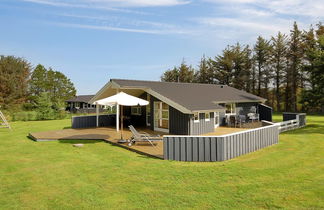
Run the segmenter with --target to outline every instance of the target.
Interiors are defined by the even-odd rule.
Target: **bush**
[[[11,120],[14,121],[33,121],[38,119],[38,115],[37,112],[33,111],[22,111],[20,112],[16,112],[12,114],[12,116]]]

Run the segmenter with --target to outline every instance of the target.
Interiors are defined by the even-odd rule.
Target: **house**
[[[121,91],[131,95],[145,99],[151,102],[145,107],[138,106],[132,107],[123,107],[123,111],[125,118],[124,125],[131,124],[135,126],[145,126],[152,130],[157,131],[180,135],[198,135],[214,131],[216,127],[228,124],[228,116],[244,115],[245,116],[249,113],[257,113],[259,116],[259,120],[266,120],[271,121],[272,111],[271,107],[263,105],[265,99],[235,88],[225,85],[204,84],[194,83],[181,83],[116,79],[111,79],[88,103],[92,103],[97,100],[111,96]]]
[[[88,102],[96,95],[79,95],[65,101],[66,103],[66,111],[67,111],[75,113],[95,113],[96,111],[95,105],[94,105]],[[101,109],[104,107],[100,107]]]

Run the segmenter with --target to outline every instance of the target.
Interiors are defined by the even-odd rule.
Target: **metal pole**
[[[120,105],[121,111],[120,109],[121,115],[121,138],[123,141],[123,107],[124,106]]]
[[[116,131],[119,132],[119,105],[120,104],[116,103]]]
[[[97,101],[96,104],[96,127],[99,127],[99,106]]]

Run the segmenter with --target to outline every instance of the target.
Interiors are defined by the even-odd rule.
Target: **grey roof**
[[[122,87],[131,87],[148,88],[173,101],[178,104],[183,106],[192,111],[203,110],[212,110],[220,108],[224,107],[214,103],[241,102],[264,102],[265,99],[246,92],[241,90],[236,89],[226,85],[205,84],[195,83],[182,83],[168,82],[148,81],[134,80],[112,79],[111,81],[115,82]]]
[[[65,101],[68,102],[82,102],[87,103],[95,96],[93,95],[80,95],[76,96]]]

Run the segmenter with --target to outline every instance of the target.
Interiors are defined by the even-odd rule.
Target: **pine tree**
[[[161,77],[161,81],[168,82],[178,82],[179,80],[179,71],[177,67],[175,67],[171,70],[169,70],[165,71]]]
[[[200,64],[199,64],[197,73],[195,77],[197,81],[197,82],[201,83],[205,83],[212,84],[213,82],[213,73],[212,68],[210,68],[208,61],[204,55],[201,59]]]
[[[282,85],[283,82],[284,70],[286,68],[287,48],[287,37],[286,35],[281,33],[280,31],[276,36],[271,38],[273,51],[272,52],[272,57],[271,62],[273,63],[274,73],[275,73],[274,78],[276,100],[276,103],[277,111],[281,111],[281,103],[280,105],[281,99],[281,94],[280,89]]]
[[[193,68],[192,67],[187,65],[185,62],[186,61],[183,61],[180,66],[179,69],[179,82],[181,82],[190,83],[195,81],[195,76],[194,78],[195,73]]]
[[[307,47],[306,56],[308,63],[304,65],[303,69],[309,74],[309,87],[305,87],[302,93],[302,98],[301,102],[304,104],[307,111],[320,112],[324,113],[324,27],[320,22],[316,31],[316,37],[314,36],[314,42],[310,41],[306,42],[308,43]],[[310,35],[311,31],[307,34]]]
[[[271,47],[269,41],[265,40],[263,37],[259,36],[254,47],[254,60],[256,65],[257,71],[257,95],[262,96],[267,98],[267,88],[269,80],[269,75],[270,68],[267,67],[270,57],[271,51]],[[262,91],[262,87],[263,85],[265,89],[264,94],[260,91]]]
[[[289,97],[287,99],[286,103],[290,104],[287,111],[297,111],[297,92],[299,85],[298,85],[300,81],[301,64],[304,53],[302,39],[302,33],[298,28],[297,23],[295,22],[292,29],[290,34],[289,47],[288,53],[289,65],[287,69],[288,78],[287,76],[288,81],[286,82],[290,83],[290,87],[288,86],[289,89],[285,90],[289,93]]]

